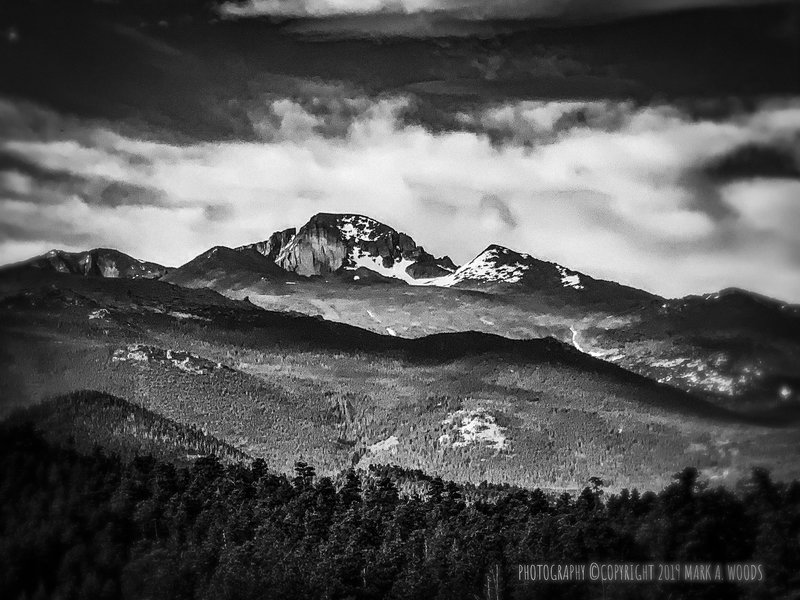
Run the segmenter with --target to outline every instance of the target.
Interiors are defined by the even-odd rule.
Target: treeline
[[[650,599],[660,598],[727,599],[790,598],[800,590],[800,483],[775,483],[765,471],[757,470],[734,491],[703,486],[695,469],[685,468],[663,492],[604,494],[601,481],[593,480],[580,494],[555,496],[510,486],[464,486],[394,467],[377,467],[365,472],[347,471],[335,478],[317,477],[312,466],[298,462],[294,477],[272,475],[261,460],[224,466],[217,457],[203,457],[186,469],[145,456],[127,462],[98,451],[87,455],[48,442],[29,427],[0,430],[0,597],[11,599],[286,599],[320,598],[364,600],[376,598],[435,599],[509,598]],[[592,561],[762,563],[765,579],[757,583],[654,584],[526,583],[518,581],[518,564]]]

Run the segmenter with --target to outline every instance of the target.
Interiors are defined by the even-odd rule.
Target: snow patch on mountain
[[[376,241],[381,235],[376,233],[379,223],[371,218],[359,215],[343,215],[338,221],[339,228],[345,240],[363,241]]]
[[[564,287],[570,287],[579,290],[584,289],[579,276],[575,271],[571,271],[560,265],[555,265],[561,278],[561,282]]]
[[[363,267],[378,273],[383,276],[395,278],[413,284],[417,281],[407,273],[405,269],[414,264],[414,261],[400,258],[389,267],[384,266],[383,257],[370,255],[358,247],[354,247],[350,256],[353,265],[345,267],[345,269],[354,270]]]

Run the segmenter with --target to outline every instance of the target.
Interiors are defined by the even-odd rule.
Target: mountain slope
[[[137,278],[156,279],[165,275],[170,270],[163,266],[149,262],[141,261],[114,249],[99,248],[81,252],[68,252],[60,250],[53,250],[43,255],[6,267],[6,269],[20,270],[25,269],[37,269],[62,273],[69,273],[95,277],[136,279]]]
[[[659,297],[647,292],[608,281],[598,280],[555,263],[542,261],[528,254],[520,253],[498,245],[490,245],[474,259],[449,275],[429,280],[427,284],[448,287],[455,287],[485,291],[524,292],[560,298],[569,303],[587,303],[605,299],[613,304],[651,301]]]
[[[728,400],[736,399],[741,406],[749,403],[763,408],[772,405],[796,405],[800,395],[800,308],[742,290],[730,289],[702,296],[691,296],[648,305],[631,314],[630,321],[613,328],[592,326],[574,334],[576,340],[583,350],[652,378],[681,388],[716,394]]]
[[[288,273],[254,248],[244,247],[233,249],[222,246],[216,246],[199,255],[187,263],[172,271],[164,277],[164,281],[186,287],[219,287],[225,289],[238,289],[244,285],[262,281],[276,282],[281,283],[288,280],[293,281],[298,278],[292,273]]]
[[[98,445],[127,459],[149,454],[162,459],[183,463],[199,456],[212,454],[227,462],[249,460],[248,456],[226,443],[197,429],[191,425],[183,425],[123,399],[99,392],[81,391],[57,397],[14,413],[3,424],[12,426],[29,423],[52,442],[73,442],[82,452],[88,452]]]
[[[191,424],[281,471],[289,472],[298,456],[314,463],[324,475],[351,465],[389,464],[420,468],[463,481],[495,481],[557,488],[578,486],[596,474],[613,485],[658,486],[688,459],[710,476],[735,479],[754,464],[770,465],[781,478],[791,476],[800,462],[797,426],[785,415],[779,429],[766,419],[714,407],[703,399],[657,383],[581,353],[556,340],[513,340],[477,332],[452,333],[412,339],[382,335],[318,318],[263,310],[247,302],[230,300],[210,290],[190,290],[160,281],[89,278],[41,272],[38,277],[0,281],[5,300],[0,303],[0,396],[8,407],[81,389],[100,389],[181,423]],[[436,287],[437,293],[476,294]]]

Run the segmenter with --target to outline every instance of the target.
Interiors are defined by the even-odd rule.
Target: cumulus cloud
[[[491,243],[499,243],[595,275],[672,296],[737,286],[799,302],[800,241],[795,234],[800,224],[800,180],[768,173],[722,180],[709,175],[704,167],[749,146],[795,148],[800,130],[800,101],[772,102],[725,119],[700,119],[672,106],[639,107],[628,103],[522,102],[481,109],[461,115],[462,129],[435,133],[403,119],[412,100],[399,96],[373,99],[364,97],[322,101],[273,99],[253,118],[264,127],[259,142],[173,144],[125,136],[102,124],[85,122],[61,129],[31,127],[0,142],[0,153],[15,159],[0,165],[0,209],[7,227],[0,231],[0,262],[10,262],[53,247],[113,246],[144,259],[177,266],[215,244],[234,246],[267,238],[272,231],[302,224],[315,212],[355,212],[370,215],[408,233],[429,250],[465,262]],[[14,113],[7,104],[0,114]]]

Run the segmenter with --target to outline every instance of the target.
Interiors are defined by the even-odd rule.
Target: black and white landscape
[[[65,598],[482,598],[795,598],[800,591],[800,63],[800,5],[795,2],[698,1],[256,0],[223,2],[183,0],[25,0],[0,6],[0,391],[0,598]],[[590,564],[675,566],[656,579],[532,578],[525,566]]]

